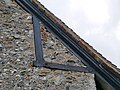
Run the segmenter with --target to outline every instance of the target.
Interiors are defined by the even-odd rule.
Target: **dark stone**
[[[0,43],[0,51],[2,51],[3,47]]]

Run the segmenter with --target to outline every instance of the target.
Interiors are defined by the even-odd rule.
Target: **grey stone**
[[[0,51],[2,51],[3,47],[1,43],[0,46]]]
[[[12,4],[12,0],[4,0],[7,5],[11,5]]]
[[[63,75],[60,75],[56,76],[54,81],[55,85],[60,85],[64,80],[64,76]]]
[[[28,16],[27,19],[28,20],[32,20],[32,16]]]
[[[20,39],[20,35],[16,34],[17,35],[13,35],[14,39]]]

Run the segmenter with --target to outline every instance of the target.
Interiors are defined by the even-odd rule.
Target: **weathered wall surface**
[[[0,0],[0,90],[66,90],[67,87],[69,87],[69,90],[96,90],[94,78],[94,75],[89,73],[85,73],[66,71],[57,70],[53,70],[42,68],[41,69],[37,68],[31,66],[32,61],[35,60],[33,38],[33,32],[32,21],[31,16],[18,6],[17,4],[13,3],[6,4],[4,0]],[[80,61],[63,46],[53,35],[48,32],[46,32],[45,28],[41,26],[42,29],[44,57],[46,61],[60,63],[75,65],[83,66]]]

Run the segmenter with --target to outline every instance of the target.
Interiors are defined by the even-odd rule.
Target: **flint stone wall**
[[[32,67],[31,63],[35,60],[34,47],[33,31],[32,18],[30,14],[29,14],[21,8],[14,2],[8,4],[8,0],[0,0],[0,90],[96,90],[96,87],[94,79],[94,74],[86,73],[82,72],[64,71],[58,70],[54,70],[43,68],[38,68]],[[71,65],[84,66],[80,61],[79,59],[78,59],[63,46],[50,32],[46,31],[46,29],[41,25],[42,33],[43,47],[44,57],[46,61],[51,62],[67,64]]]

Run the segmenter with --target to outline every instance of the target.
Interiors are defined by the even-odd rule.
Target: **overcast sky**
[[[91,45],[99,52],[105,57],[120,68],[120,0],[38,0],[45,6],[53,13],[64,22],[77,33],[77,34]]]

